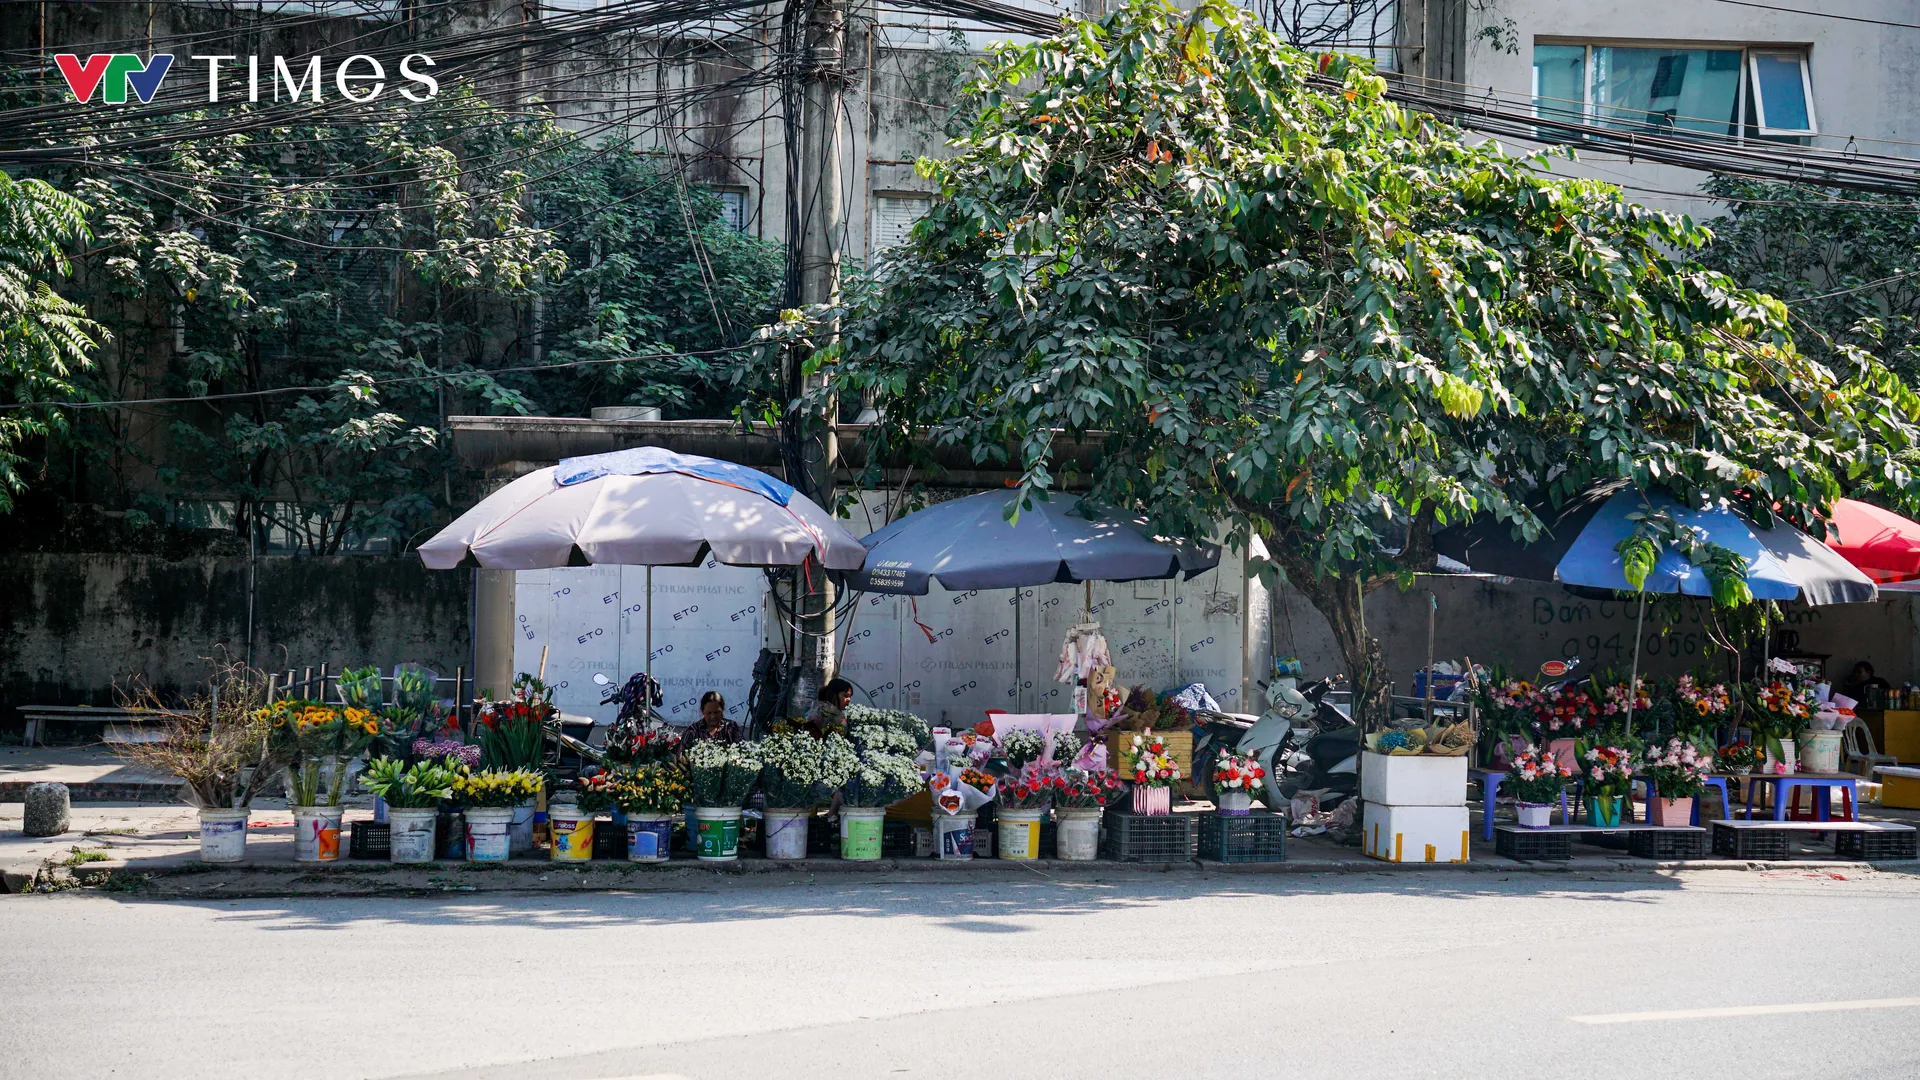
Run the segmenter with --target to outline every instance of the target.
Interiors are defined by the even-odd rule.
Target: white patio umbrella
[[[481,501],[418,549],[427,568],[534,569],[598,564],[696,566],[710,553],[721,564],[752,567],[795,566],[811,558],[829,570],[857,570],[866,558],[863,544],[816,504],[784,482],[744,465],[649,446],[566,460],[521,477]]]

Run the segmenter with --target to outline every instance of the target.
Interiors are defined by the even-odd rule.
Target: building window
[[[1535,116],[1639,132],[1768,137],[1812,135],[1815,131],[1805,51],[1675,46],[1614,46],[1540,43],[1534,49],[1533,95]]]
[[[721,216],[735,231],[746,232],[748,223],[747,206],[747,192],[743,189],[734,189],[724,188],[717,191],[721,205]]]
[[[875,195],[873,199],[872,222],[869,250],[875,253],[901,244],[909,240],[913,224],[926,214],[931,204],[931,199],[923,195]]]

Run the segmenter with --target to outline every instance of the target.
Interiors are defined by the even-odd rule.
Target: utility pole
[[[847,0],[789,0],[780,37],[792,73],[786,82],[788,177],[788,250],[787,295],[789,306],[823,305],[838,300],[846,213],[843,165],[848,135],[843,119],[844,96],[851,79],[846,68]],[[830,403],[819,421],[789,410],[783,422],[790,482],[831,512],[838,455],[835,409]],[[834,589],[820,566],[802,567],[793,592],[803,631],[798,648],[800,669],[824,681],[835,669]],[[789,401],[826,389],[826,374],[804,375],[805,350],[794,347],[785,359]],[[819,344],[828,344],[838,327],[828,325]]]

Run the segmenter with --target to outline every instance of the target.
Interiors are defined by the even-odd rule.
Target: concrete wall
[[[0,728],[17,728],[19,704],[114,704],[114,686],[138,677],[165,694],[206,678],[211,656],[245,656],[248,625],[248,559],[212,558],[172,561],[151,557],[107,555],[0,555]],[[446,672],[470,664],[469,603],[471,572],[427,572],[416,559],[279,557],[258,559],[254,569],[253,662],[260,667],[351,666],[416,661]]]
[[[1402,593],[1392,584],[1368,596],[1366,611],[1369,628],[1379,635],[1399,693],[1410,693],[1411,674],[1425,663],[1429,590],[1435,599],[1435,659],[1471,658],[1478,663],[1502,663],[1517,671],[1534,672],[1542,662],[1580,657],[1586,670],[1627,669],[1632,662],[1636,608],[1632,603],[1583,599],[1558,586],[1517,582],[1504,584],[1480,579],[1421,578],[1412,592]],[[1857,660],[1868,659],[1880,674],[1897,683],[1920,676],[1912,594],[1889,594],[1872,604],[1788,608],[1787,624],[1774,641],[1778,652],[1831,653],[1828,675],[1843,676]],[[1678,675],[1701,665],[1724,665],[1725,657],[1710,656],[1700,601],[1685,600],[1679,624],[1663,626],[1658,605],[1651,605],[1641,638],[1642,674]],[[1274,654],[1300,656],[1311,676],[1343,669],[1325,621],[1297,592],[1283,588],[1275,600]]]

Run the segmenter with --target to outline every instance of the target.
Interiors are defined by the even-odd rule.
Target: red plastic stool
[[[1796,787],[1790,791],[1790,801],[1785,819],[1793,821],[1817,821],[1817,789]],[[1837,792],[1839,799],[1830,816],[1830,820],[1841,821],[1855,821],[1852,793],[1847,788],[1840,788]],[[1805,810],[1801,808],[1800,797],[1804,792],[1809,800]]]

